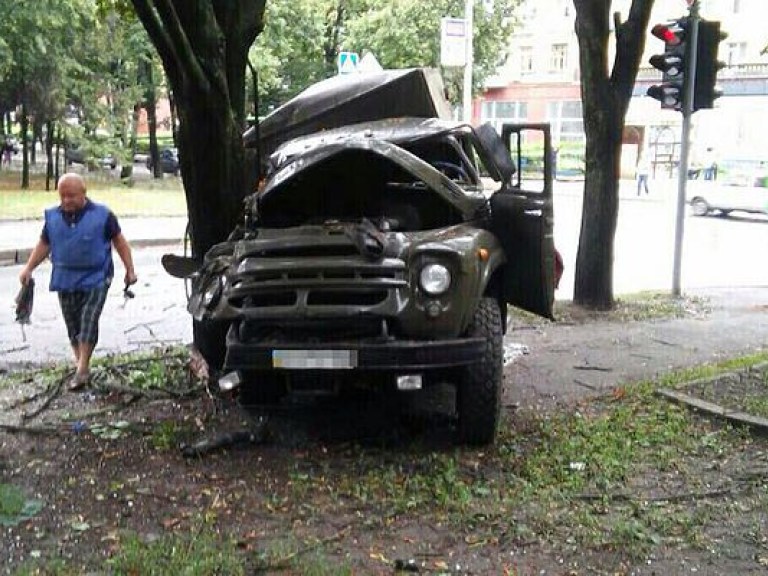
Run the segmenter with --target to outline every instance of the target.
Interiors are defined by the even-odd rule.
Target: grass
[[[207,576],[213,574],[225,574],[235,576],[247,574],[244,559],[237,551],[237,543],[230,539],[220,535],[207,525],[202,524],[199,528],[184,534],[168,534],[152,542],[146,542],[134,535],[122,542],[120,552],[108,562],[114,575],[128,575],[141,574],[163,576],[182,574],[190,576]]]
[[[91,199],[108,205],[118,217],[133,216],[187,216],[186,202],[181,182],[178,178],[168,178],[161,180],[143,180],[128,186],[115,179],[106,179],[102,176],[92,176],[86,173],[85,177],[88,188],[88,195]],[[0,220],[38,219],[42,218],[43,210],[58,203],[58,196],[54,189],[46,192],[44,176],[33,175],[29,190],[20,190],[19,185],[19,173],[5,171],[0,173]]]

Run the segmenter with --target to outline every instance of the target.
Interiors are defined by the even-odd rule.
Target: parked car
[[[163,173],[178,175],[180,170],[178,151],[176,148],[165,148],[159,151],[159,163]],[[146,164],[148,169],[152,170],[153,165],[151,155],[147,156]]]
[[[768,187],[751,185],[732,185],[724,183],[720,179],[712,181],[689,181],[687,193],[693,214],[697,216],[704,216],[716,213],[725,217],[735,211],[753,213],[768,214]]]
[[[333,393],[361,386],[406,394],[441,383],[455,385],[458,430],[462,441],[480,445],[494,441],[499,417],[503,378],[503,345],[508,303],[550,319],[558,273],[553,242],[552,178],[547,159],[537,189],[525,188],[510,155],[528,135],[542,144],[543,159],[552,157],[548,125],[505,125],[501,136],[490,124],[476,128],[456,121],[410,116],[363,122],[302,136],[281,145],[269,158],[270,173],[263,188],[247,199],[243,222],[226,241],[211,248],[199,269],[194,260],[166,255],[162,261],[169,274],[193,279],[188,308],[195,319],[196,340],[209,364],[222,370],[221,387],[238,387],[244,404],[274,404],[290,392]],[[413,101],[444,94],[440,86],[421,85],[416,94],[401,94],[402,99]],[[380,113],[389,100],[386,90],[368,94],[368,109]],[[485,193],[480,174],[491,176],[498,186],[489,199]],[[320,104],[310,97],[304,104],[311,109]],[[339,94],[336,102],[350,102]],[[383,84],[393,80],[382,74]]]
[[[78,164],[86,165],[92,163],[92,159],[81,146],[71,145],[65,149],[65,161],[67,165]],[[116,169],[118,162],[114,155],[108,154],[99,158],[97,164],[103,168]]]

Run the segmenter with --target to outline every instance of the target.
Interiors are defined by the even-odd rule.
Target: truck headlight
[[[419,278],[421,287],[427,295],[436,296],[445,293],[449,288],[451,284],[451,274],[447,267],[441,264],[435,263],[431,263],[426,265],[421,269]]]

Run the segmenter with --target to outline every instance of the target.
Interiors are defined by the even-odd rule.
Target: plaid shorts
[[[95,345],[98,341],[99,329],[99,321],[110,285],[106,284],[89,290],[62,292],[58,292],[59,302],[65,322],[70,342],[74,346],[80,343],[90,343]]]

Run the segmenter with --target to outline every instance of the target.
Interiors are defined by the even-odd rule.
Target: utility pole
[[[472,118],[472,88],[473,66],[473,14],[474,0],[465,0],[465,21],[466,59],[464,68],[463,87],[463,101],[462,105],[464,122],[470,123]]]
[[[699,12],[699,0],[689,0],[689,29],[690,35],[684,85],[681,111],[683,116],[681,142],[681,148],[678,178],[678,193],[676,211],[672,294],[676,296],[681,296],[681,274],[684,225],[690,146],[690,140],[691,118],[693,113],[695,80],[697,59],[698,33],[700,17]]]

